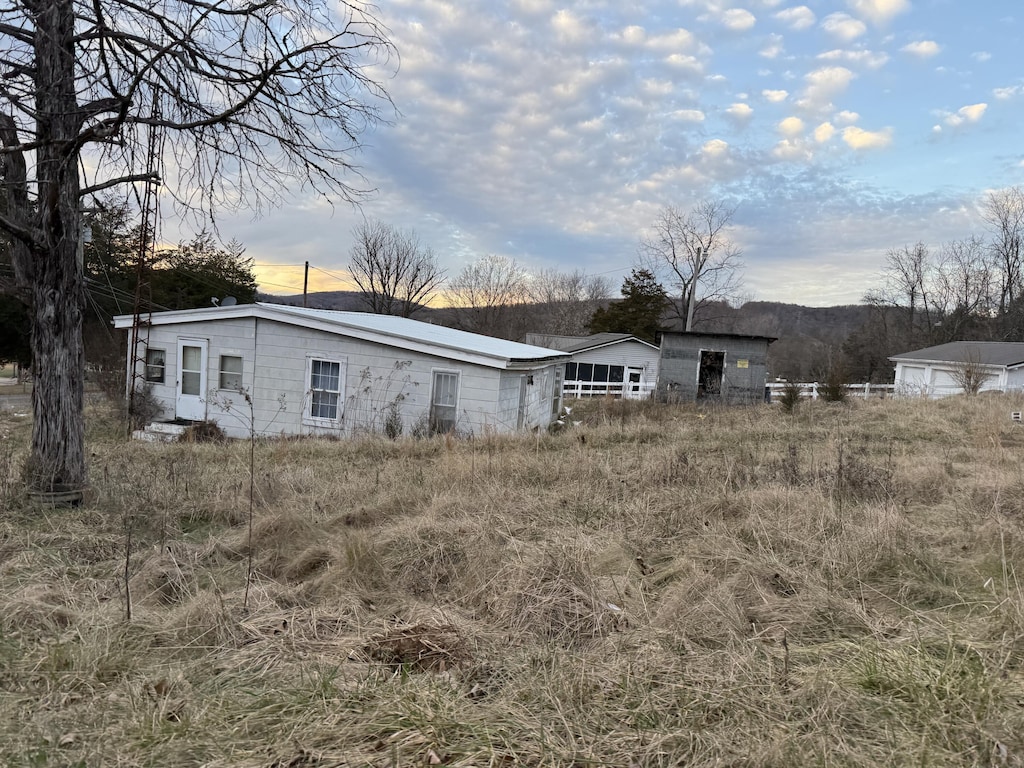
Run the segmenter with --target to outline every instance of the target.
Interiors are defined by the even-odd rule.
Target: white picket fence
[[[645,382],[625,384],[621,382],[564,381],[563,386],[563,398],[567,399],[576,398],[603,397],[609,396],[614,398],[639,399],[649,398],[654,389],[654,384]]]
[[[846,385],[848,396],[865,398],[876,397],[889,397],[893,395],[895,390],[895,384],[879,384],[865,383],[863,384],[852,384]],[[814,400],[819,399],[819,382],[798,383],[801,390],[801,397]],[[784,381],[769,382],[766,386],[770,393],[771,400],[776,401],[786,387],[788,383]]]

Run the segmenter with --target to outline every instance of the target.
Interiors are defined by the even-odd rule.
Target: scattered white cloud
[[[774,33],[769,36],[768,40],[759,52],[762,57],[772,59],[776,58],[785,52],[784,43],[784,38],[780,35]]]
[[[550,13],[554,6],[553,0],[513,0],[513,7],[520,11],[529,15],[538,15]]]
[[[671,94],[674,89],[674,83],[670,80],[662,80],[650,78],[641,81],[640,88],[641,92],[649,96],[666,96]]]
[[[725,110],[725,114],[738,123],[745,124],[753,117],[754,111],[750,106],[745,103],[735,103]]]
[[[617,39],[631,46],[641,46],[647,41],[647,35],[646,31],[643,27],[635,25],[630,25],[621,30],[617,35],[613,35],[611,39]]]
[[[754,27],[756,23],[756,17],[750,12],[744,9],[735,8],[726,10],[723,14],[721,21],[724,26],[729,29],[737,32],[746,31]]]
[[[847,0],[848,5],[856,15],[862,18],[866,18],[877,25],[886,24],[895,16],[910,10],[911,6],[910,0]]]
[[[866,150],[887,148],[892,142],[893,134],[891,127],[876,132],[868,131],[856,126],[850,126],[843,129],[842,134],[843,141],[851,148],[855,150]]]
[[[676,110],[670,113],[670,117],[676,120],[684,122],[697,123],[703,122],[706,117],[705,113],[701,110],[695,109],[687,109],[683,110]]]
[[[979,103],[962,107],[955,113],[948,115],[945,119],[946,125],[955,128],[979,122],[987,109],[987,103]]]
[[[571,44],[578,44],[587,42],[591,36],[590,26],[581,18],[569,10],[562,9],[556,12],[551,20],[551,24],[559,40],[564,43]]]
[[[804,5],[794,7],[782,10],[775,14],[775,18],[787,25],[792,29],[798,31],[810,28],[816,23],[817,18],[813,11]]]
[[[867,27],[863,22],[844,13],[836,12],[825,17],[821,22],[821,26],[827,33],[844,42],[850,42],[866,33]]]
[[[778,131],[785,137],[791,139],[798,137],[804,132],[804,122],[798,117],[791,116],[784,119],[777,124]]]
[[[937,42],[929,40],[923,40],[910,43],[902,47],[900,51],[922,58],[929,58],[938,54],[943,49]]]
[[[828,122],[824,122],[817,126],[814,130],[812,135],[815,141],[819,143],[827,143],[834,135],[836,130],[832,123]]]
[[[810,160],[812,156],[808,148],[804,142],[797,139],[783,139],[774,146],[771,153],[773,158],[780,161],[787,162],[806,162]]]
[[[890,61],[888,54],[878,51],[842,49],[834,49],[817,55],[817,59],[822,61],[842,63],[864,69],[874,70],[882,67]]]
[[[713,139],[706,142],[701,149],[701,154],[710,157],[718,157],[726,154],[729,150],[729,144],[723,140],[719,139]]]
[[[915,2],[912,13],[896,15],[909,4],[812,0],[591,0],[570,3],[551,0],[381,0],[382,16],[402,57],[401,75],[383,82],[402,111],[401,119],[372,131],[360,161],[370,185],[380,191],[366,206],[366,214],[414,228],[453,273],[483,253],[505,253],[531,268],[587,269],[622,276],[639,232],[653,220],[662,202],[716,195],[752,201],[738,213],[744,248],[761,271],[748,281],[770,301],[782,297],[804,303],[856,301],[876,277],[885,248],[927,232],[936,243],[973,230],[953,227],[939,208],[951,196],[938,192],[954,173],[965,194],[984,178],[1012,171],[1024,153],[1014,148],[1008,108],[1024,103],[1024,77],[996,67],[1012,61],[1012,30],[1001,27],[995,3]],[[264,263],[278,263],[282,251],[340,273],[354,216],[340,209],[333,215],[302,199],[263,222],[232,229]],[[904,44],[931,39],[942,44],[938,57],[918,59]],[[983,148],[948,141],[955,132],[987,128]],[[945,33],[969,23],[987,31],[982,39]],[[840,265],[807,280],[806,263]],[[934,69],[940,61],[959,68],[943,79]],[[778,172],[782,167],[792,183],[778,196]],[[912,135],[919,141],[912,156],[899,146]],[[994,112],[957,111],[986,101]],[[990,77],[1003,70],[1003,78],[980,83],[968,70]],[[941,139],[928,146],[929,121]],[[928,107],[945,103],[947,111],[928,115]],[[794,252],[808,257],[794,267]]]
[[[647,37],[646,46],[652,49],[660,51],[671,51],[690,50],[696,47],[696,38],[690,31],[681,28],[672,31]]]
[[[702,62],[697,58],[693,56],[679,53],[674,53],[664,59],[665,63],[674,69],[698,76],[702,75],[704,68]]]
[[[843,67],[823,67],[808,73],[805,77],[806,87],[796,103],[802,108],[815,113],[827,112],[832,110],[832,99],[844,91],[855,76],[852,71]]]

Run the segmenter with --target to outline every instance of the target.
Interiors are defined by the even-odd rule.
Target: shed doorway
[[[725,364],[725,351],[701,350],[698,374],[698,386],[697,395],[698,399],[705,397],[716,397],[721,395]]]

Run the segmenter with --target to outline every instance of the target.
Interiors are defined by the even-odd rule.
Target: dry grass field
[[[1024,766],[1024,426],[1009,419],[1024,397],[998,396],[802,405],[791,415],[769,407],[706,410],[617,402],[580,403],[572,416],[582,422],[559,434],[446,440],[267,441],[255,444],[254,507],[249,527],[250,456],[248,443],[128,444],[111,412],[89,412],[91,490],[80,509],[44,509],[23,500],[17,478],[28,437],[27,418],[0,418],[0,764],[11,766],[778,766]]]

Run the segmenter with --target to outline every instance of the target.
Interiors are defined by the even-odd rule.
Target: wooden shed
[[[145,388],[160,409],[160,420],[184,422],[214,420],[229,436],[293,434],[349,435],[361,432],[454,432],[476,434],[548,427],[561,406],[561,370],[569,355],[555,350],[498,339],[399,317],[355,312],[341,312],[259,303],[154,313],[141,318],[136,349],[129,349],[127,363],[129,388]],[[116,316],[114,327],[131,331],[136,322],[132,315]]]
[[[733,404],[763,402],[765,398],[768,346],[777,339],[772,337],[736,334],[685,332],[664,332],[661,337],[659,373],[656,394],[659,399],[666,402],[709,401]]]

